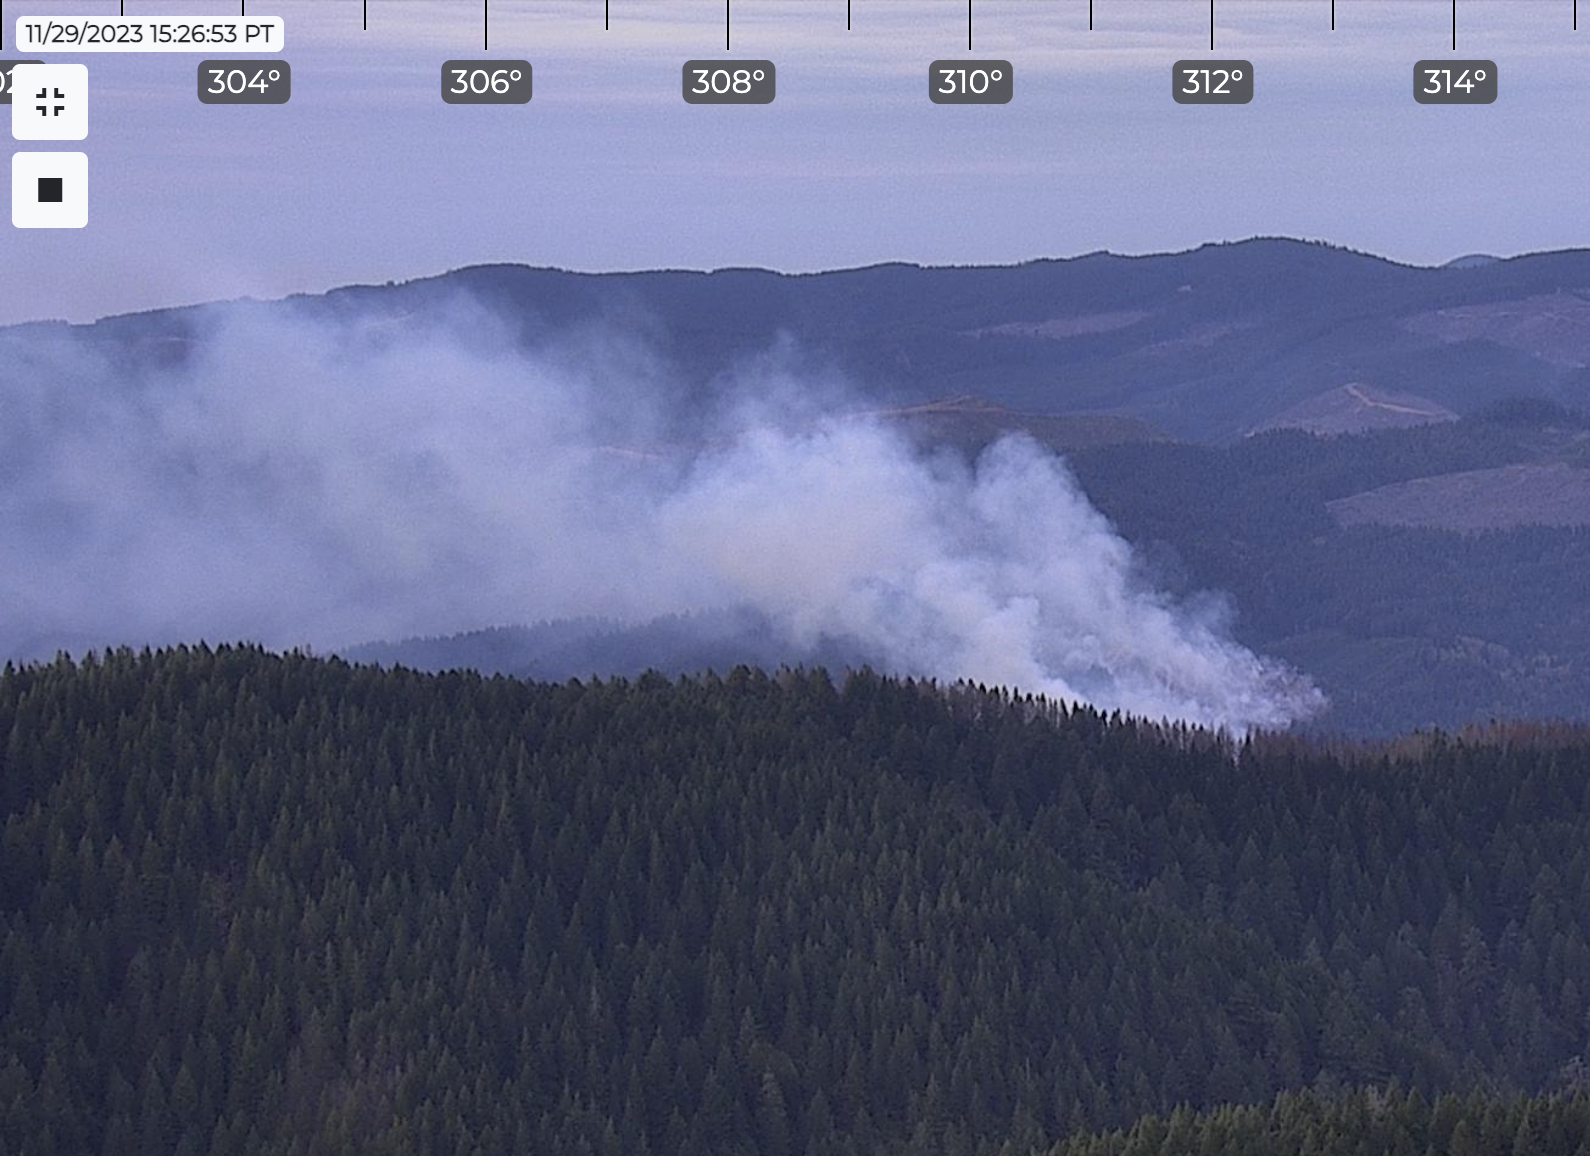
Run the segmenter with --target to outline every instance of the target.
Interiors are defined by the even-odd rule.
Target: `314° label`
[[[1491,104],[1497,100],[1499,89],[1497,62],[1490,60],[1421,60],[1414,67],[1414,99],[1421,104]]]

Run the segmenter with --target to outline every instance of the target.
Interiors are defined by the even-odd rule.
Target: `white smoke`
[[[668,407],[679,391],[642,348],[594,333],[528,356],[492,317],[470,307],[382,321],[325,323],[286,307],[216,310],[175,369],[133,371],[71,336],[12,335],[0,350],[0,650],[13,654],[53,647],[239,638],[320,648],[564,617],[595,616],[621,620],[748,606],[774,625],[795,661],[824,639],[847,639],[887,670],[1002,684],[1130,712],[1234,727],[1279,726],[1319,709],[1321,696],[1305,679],[1233,642],[1215,615],[1170,601],[1141,584],[1130,548],[1087,501],[1059,460],[1028,440],[1006,438],[974,464],[921,451],[885,423],[808,404],[833,389],[781,378],[774,359],[733,381],[740,403],[718,407],[687,442]]]

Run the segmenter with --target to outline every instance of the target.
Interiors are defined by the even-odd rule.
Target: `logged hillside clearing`
[[[1555,462],[1551,464],[1522,464],[1415,479],[1371,490],[1328,503],[1332,513],[1343,526],[1368,524],[1427,527],[1467,532],[1530,526],[1590,527],[1590,470]]]

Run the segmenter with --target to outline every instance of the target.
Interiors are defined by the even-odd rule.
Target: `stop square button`
[[[22,152],[14,155],[12,165],[12,219],[15,227],[26,229],[80,229],[86,227],[88,215],[88,164],[86,154],[79,152]]]

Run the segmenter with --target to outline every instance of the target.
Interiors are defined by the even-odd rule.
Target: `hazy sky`
[[[931,59],[966,55],[964,0],[853,0],[853,30],[845,30],[845,0],[734,0],[734,57],[767,57],[778,65],[778,100],[767,107],[687,107],[679,94],[684,59],[723,55],[723,0],[611,0],[612,30],[603,31],[603,0],[491,0],[492,55],[533,61],[536,99],[526,108],[447,107],[438,96],[443,59],[481,56],[481,0],[370,0],[370,30],[361,30],[361,0],[249,0],[250,16],[282,16],[295,89],[286,107],[201,107],[195,96],[196,54],[53,56],[90,65],[91,127],[84,145],[91,164],[91,226],[80,233],[4,230],[0,319],[73,318],[218,297],[264,295],[423,275],[472,262],[511,261],[589,269],[742,265],[808,270],[880,261],[999,262],[1101,249],[1140,253],[1271,232],[1321,238],[1423,263],[1475,250],[1509,253],[1590,243],[1584,199],[1590,147],[1590,0],[1572,32],[1572,0],[1459,0],[1458,57],[1491,57],[1501,65],[1501,101],[1483,109],[1418,107],[1410,95],[1415,59],[1452,56],[1449,0],[1337,0],[1337,32],[1330,32],[1330,0],[1218,0],[1216,53],[1254,60],[1258,97],[1249,107],[1181,108],[1169,98],[1170,63],[1210,55],[1205,0],[1095,0],[1095,31],[1088,32],[1088,0],[975,0],[975,52],[1015,63],[1015,99],[1008,107],[934,107],[924,92]],[[116,15],[119,0],[5,0],[5,57],[13,59],[16,19],[29,14]],[[129,15],[232,14],[237,0],[125,0]]]

